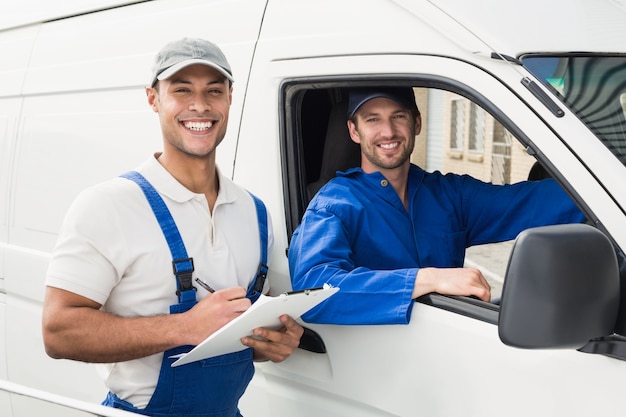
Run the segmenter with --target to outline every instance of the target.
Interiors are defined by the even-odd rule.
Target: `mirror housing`
[[[568,224],[527,229],[518,235],[510,256],[503,288],[498,328],[501,341],[510,346],[529,349],[540,348],[578,348],[584,345],[591,339],[612,334],[618,312],[620,297],[619,271],[616,254],[610,241],[602,232],[587,224]]]

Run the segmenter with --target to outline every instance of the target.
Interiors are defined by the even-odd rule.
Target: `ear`
[[[355,124],[352,120],[348,120],[347,123],[348,130],[352,141],[358,144],[360,144],[360,136],[357,129]]]
[[[158,113],[159,109],[158,108],[158,93],[155,88],[151,87],[146,87],[146,91],[147,99],[149,105],[153,110],[154,112]]]
[[[418,114],[415,121],[415,134],[416,136],[420,134],[421,130],[422,124],[421,114]]]

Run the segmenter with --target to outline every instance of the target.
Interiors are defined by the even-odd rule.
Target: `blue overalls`
[[[254,367],[252,357],[252,348],[172,368],[171,364],[176,360],[173,356],[190,351],[193,346],[180,346],[164,352],[159,377],[155,391],[145,409],[137,409],[130,403],[119,398],[110,391],[102,404],[121,409],[155,417],[241,417],[238,407],[238,402],[254,374]],[[121,176],[136,182],[141,188],[149,202],[162,229],[173,257],[173,269],[177,284],[178,304],[170,305],[170,314],[182,313],[196,305],[196,288],[192,286],[193,259],[188,257],[185,247],[176,225],[162,198],[149,182],[139,172],[131,171]],[[265,207],[261,200],[251,194],[255,202],[259,223],[259,229],[261,237],[261,260],[254,280],[249,287],[246,296],[253,302],[257,300],[262,291],[267,272],[267,216]]]

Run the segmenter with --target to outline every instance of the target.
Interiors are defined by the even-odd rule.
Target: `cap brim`
[[[352,91],[349,99],[348,116],[353,117],[358,110],[367,102],[376,98],[385,98],[391,100],[408,109],[417,109],[414,97],[409,97],[409,94],[405,97],[401,94],[395,94],[382,90],[374,90],[376,91],[354,94]]]
[[[360,98],[357,102],[351,103],[351,108],[349,114],[349,116],[353,116],[363,104],[367,103],[366,102],[375,98],[386,98],[391,99],[395,101],[398,101],[394,99],[385,94],[379,93],[373,93],[368,95],[367,95]]]
[[[230,82],[234,82],[232,75],[218,65],[212,62],[206,60],[200,59],[190,59],[178,63],[168,68],[162,72],[157,76],[155,81],[158,80],[165,80],[169,78],[182,69],[192,65],[199,64],[208,66],[215,69],[227,78]]]

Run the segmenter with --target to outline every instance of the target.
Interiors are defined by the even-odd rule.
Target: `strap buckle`
[[[257,271],[255,283],[254,290],[260,293],[262,292],[267,276],[268,270],[268,265],[264,264],[265,263],[260,262]]]
[[[176,277],[177,281],[177,290],[176,294],[179,295],[184,291],[195,290],[195,288],[192,284],[192,275],[194,271],[194,267],[193,258],[184,258],[180,259],[174,260],[172,262],[173,272]]]

